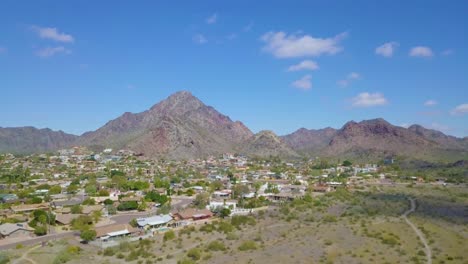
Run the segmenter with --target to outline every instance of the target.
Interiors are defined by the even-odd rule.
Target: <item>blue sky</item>
[[[381,117],[397,125],[419,124],[458,136],[468,136],[468,3],[463,1],[277,1],[183,1],[37,1],[6,0],[0,3],[0,127],[33,125],[77,134],[96,129],[125,112],[141,112],[178,90],[188,90],[207,104],[236,120],[240,120],[255,132],[269,128],[282,136],[301,127],[311,128],[340,127],[347,121]]]

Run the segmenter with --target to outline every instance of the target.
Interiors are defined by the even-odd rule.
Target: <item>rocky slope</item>
[[[174,94],[144,112],[135,114],[127,113],[116,119],[109,122],[94,132],[85,133],[79,140],[84,145],[99,145],[120,148],[126,147],[150,157],[164,156],[169,158],[186,159],[239,150],[239,146],[249,138],[253,136],[252,132],[240,122],[234,122],[228,117],[219,113],[213,108],[204,104],[190,93],[183,91]]]
[[[293,149],[298,152],[307,155],[319,155],[320,151],[327,146],[333,137],[337,133],[337,129],[329,128],[330,127],[322,129],[317,130],[309,129],[302,128],[288,135],[281,137],[286,144]]]
[[[300,156],[291,148],[279,137],[271,131],[264,130],[256,134],[244,143],[243,152],[248,155],[253,156],[267,157],[270,156],[278,156],[290,158],[296,158]]]
[[[310,130],[302,128],[292,134],[279,137],[270,131],[262,131],[255,135],[239,121],[234,121],[205,104],[188,92],[183,91],[174,94],[144,112],[138,113],[125,113],[95,131],[88,132],[79,137],[59,131],[55,132],[49,129],[36,129],[31,127],[15,128],[0,128],[0,152],[28,153],[50,151],[74,145],[82,145],[97,149],[107,147],[120,149],[124,148],[139,152],[150,158],[164,157],[171,159],[183,159],[200,158],[227,152],[238,152],[253,156],[279,156],[286,157],[315,156],[338,157],[367,160],[391,156],[404,156],[422,160],[459,160],[468,159],[468,138],[462,139],[446,135],[441,132],[424,128],[418,125],[405,128],[393,125],[382,119],[367,120],[358,123],[353,121],[347,123],[340,129],[327,128],[318,130]]]
[[[74,135],[68,134],[61,131],[54,131],[50,129],[39,129],[32,127],[17,127],[13,128],[0,128],[0,152],[8,152],[20,154],[24,154],[34,152],[46,152],[56,150],[63,147],[72,145],[78,137]]]

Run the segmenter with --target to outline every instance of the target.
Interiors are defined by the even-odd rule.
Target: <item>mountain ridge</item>
[[[236,152],[254,156],[281,156],[293,158],[304,156],[353,157],[379,157],[401,155],[418,157],[425,159],[437,157],[438,153],[445,155],[465,155],[468,151],[468,138],[459,138],[447,135],[439,131],[425,128],[416,124],[406,128],[396,126],[381,118],[365,120],[358,122],[351,120],[338,129],[328,127],[321,129],[311,129],[301,128],[287,135],[278,136],[272,131],[264,130],[255,134],[240,121],[234,121],[227,116],[220,113],[214,108],[207,105],[187,91],[180,91],[153,105],[147,110],[137,113],[126,112],[95,130],[86,132],[79,136],[68,134],[62,131],[55,131],[48,129],[38,129],[31,127],[9,128],[0,128],[0,152],[42,152],[75,145],[120,148],[127,148],[151,157],[166,157],[176,159],[187,159],[219,154],[226,152]]]

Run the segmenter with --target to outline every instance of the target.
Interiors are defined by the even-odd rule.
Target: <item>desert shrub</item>
[[[53,264],[58,264],[65,263],[71,260],[71,255],[68,253],[63,251],[56,255],[56,256],[53,261]]]
[[[119,251],[122,252],[126,252],[130,250],[131,250],[132,246],[128,241],[121,241],[118,247],[119,247]]]
[[[244,251],[253,250],[257,249],[257,246],[255,242],[250,240],[248,241],[246,241],[241,244],[238,248],[240,251]]]
[[[195,261],[200,259],[201,257],[201,253],[199,249],[197,248],[193,248],[191,249],[187,252],[187,256],[191,259]]]
[[[112,256],[116,253],[115,252],[114,248],[112,248],[108,247],[110,248],[105,248],[103,252],[103,255],[106,256]]]
[[[254,218],[249,216],[240,215],[236,215],[231,218],[231,225],[232,225],[240,230],[241,226],[248,224],[248,225],[252,225],[252,226],[256,224],[256,222]]]
[[[224,221],[220,221],[222,222],[219,222],[218,227],[218,231],[221,232],[222,232],[226,234],[231,232],[235,229],[234,228],[230,223]]]
[[[203,225],[201,228],[200,226],[200,231],[202,232],[209,233],[213,232],[215,230],[215,226],[212,224],[207,224]]]
[[[194,260],[190,259],[183,259],[178,261],[177,260],[177,264],[195,264],[196,262]]]
[[[224,244],[222,242],[218,241],[213,241],[208,244],[207,249],[211,251],[224,251],[226,248]]]
[[[140,254],[136,251],[131,251],[127,256],[125,259],[125,261],[129,262],[132,261],[137,260]]]
[[[164,233],[164,235],[163,240],[166,241],[172,240],[175,239],[175,234],[173,230],[170,230]]]
[[[121,259],[125,258],[125,255],[121,253],[119,253],[119,255],[118,253],[116,257],[119,259]]]
[[[337,220],[336,216],[330,215],[326,215],[324,216],[323,216],[322,220],[324,221],[322,222],[328,223],[337,222]]]
[[[233,232],[228,233],[226,235],[226,239],[229,240],[237,240],[239,238],[238,235]]]
[[[195,227],[193,226],[187,227],[187,226],[185,227],[181,230],[179,232],[179,236],[185,235],[183,234],[189,235],[193,232],[195,231]]]

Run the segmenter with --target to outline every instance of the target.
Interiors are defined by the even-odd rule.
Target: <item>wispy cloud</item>
[[[243,29],[244,32],[250,32],[253,28],[254,24],[255,23],[251,22],[250,23],[246,25]]]
[[[464,104],[458,105],[458,106],[454,108],[451,112],[452,115],[463,115],[468,114],[468,103],[466,103]]]
[[[442,50],[441,55],[446,56],[452,55],[454,52],[455,51],[451,49],[447,49],[443,51]]]
[[[71,52],[71,50],[64,48],[66,47],[60,46],[56,46],[58,47],[48,47],[41,49],[36,52],[36,55],[40,57],[45,58],[53,56],[57,54],[70,54]]]
[[[361,76],[360,74],[355,72],[352,72],[348,74],[345,79],[340,80],[336,83],[339,83],[337,84],[343,87],[346,87],[353,82],[353,81],[358,80],[362,77]]]
[[[201,34],[197,34],[195,35],[194,35],[192,39],[195,43],[200,44],[204,44],[209,41],[205,38],[205,36]]]
[[[208,24],[214,24],[216,23],[218,18],[218,14],[216,13],[215,13],[210,16],[211,17],[206,18],[205,22]]]
[[[318,69],[319,67],[317,63],[311,60],[305,60],[295,65],[293,65],[289,66],[287,70],[288,72],[292,72],[306,70],[313,71]]]
[[[424,102],[425,107],[426,106],[430,106],[428,107],[433,106],[434,106],[438,104],[439,103],[435,100],[428,100]]]
[[[379,93],[371,93],[365,92],[359,94],[355,97],[351,99],[352,105],[354,107],[367,107],[382,106],[388,104],[388,100],[385,98],[383,94]]]
[[[227,34],[226,39],[231,40],[235,39],[239,36],[235,33],[232,33],[228,35]]]
[[[293,82],[292,85],[293,86],[299,89],[304,90],[304,91],[309,90],[312,88],[311,75],[308,74],[308,75],[303,76],[302,78]]]
[[[53,40],[59,42],[69,43],[73,43],[75,38],[71,35],[63,33],[61,33],[55,28],[46,27],[32,26],[32,30],[37,33],[40,38]]]
[[[432,50],[431,49],[431,48],[424,46],[417,46],[410,49],[409,56],[414,57],[431,57],[434,55]]]
[[[287,33],[281,31],[277,32],[270,31],[262,36],[261,39],[265,44],[262,51],[268,52],[279,58],[291,58],[298,57],[319,56],[325,54],[332,55],[342,51],[343,47],[339,46],[340,41],[344,39],[347,35],[347,33],[342,33],[330,38],[316,38],[309,35],[302,35],[292,34],[288,35]]]
[[[387,57],[392,57],[397,48],[398,48],[399,44],[398,42],[389,42],[380,46],[375,49],[375,53],[382,56]]]
[[[437,130],[446,133],[444,132],[448,132],[452,129],[450,127],[445,125],[434,122],[430,126],[431,129]]]

